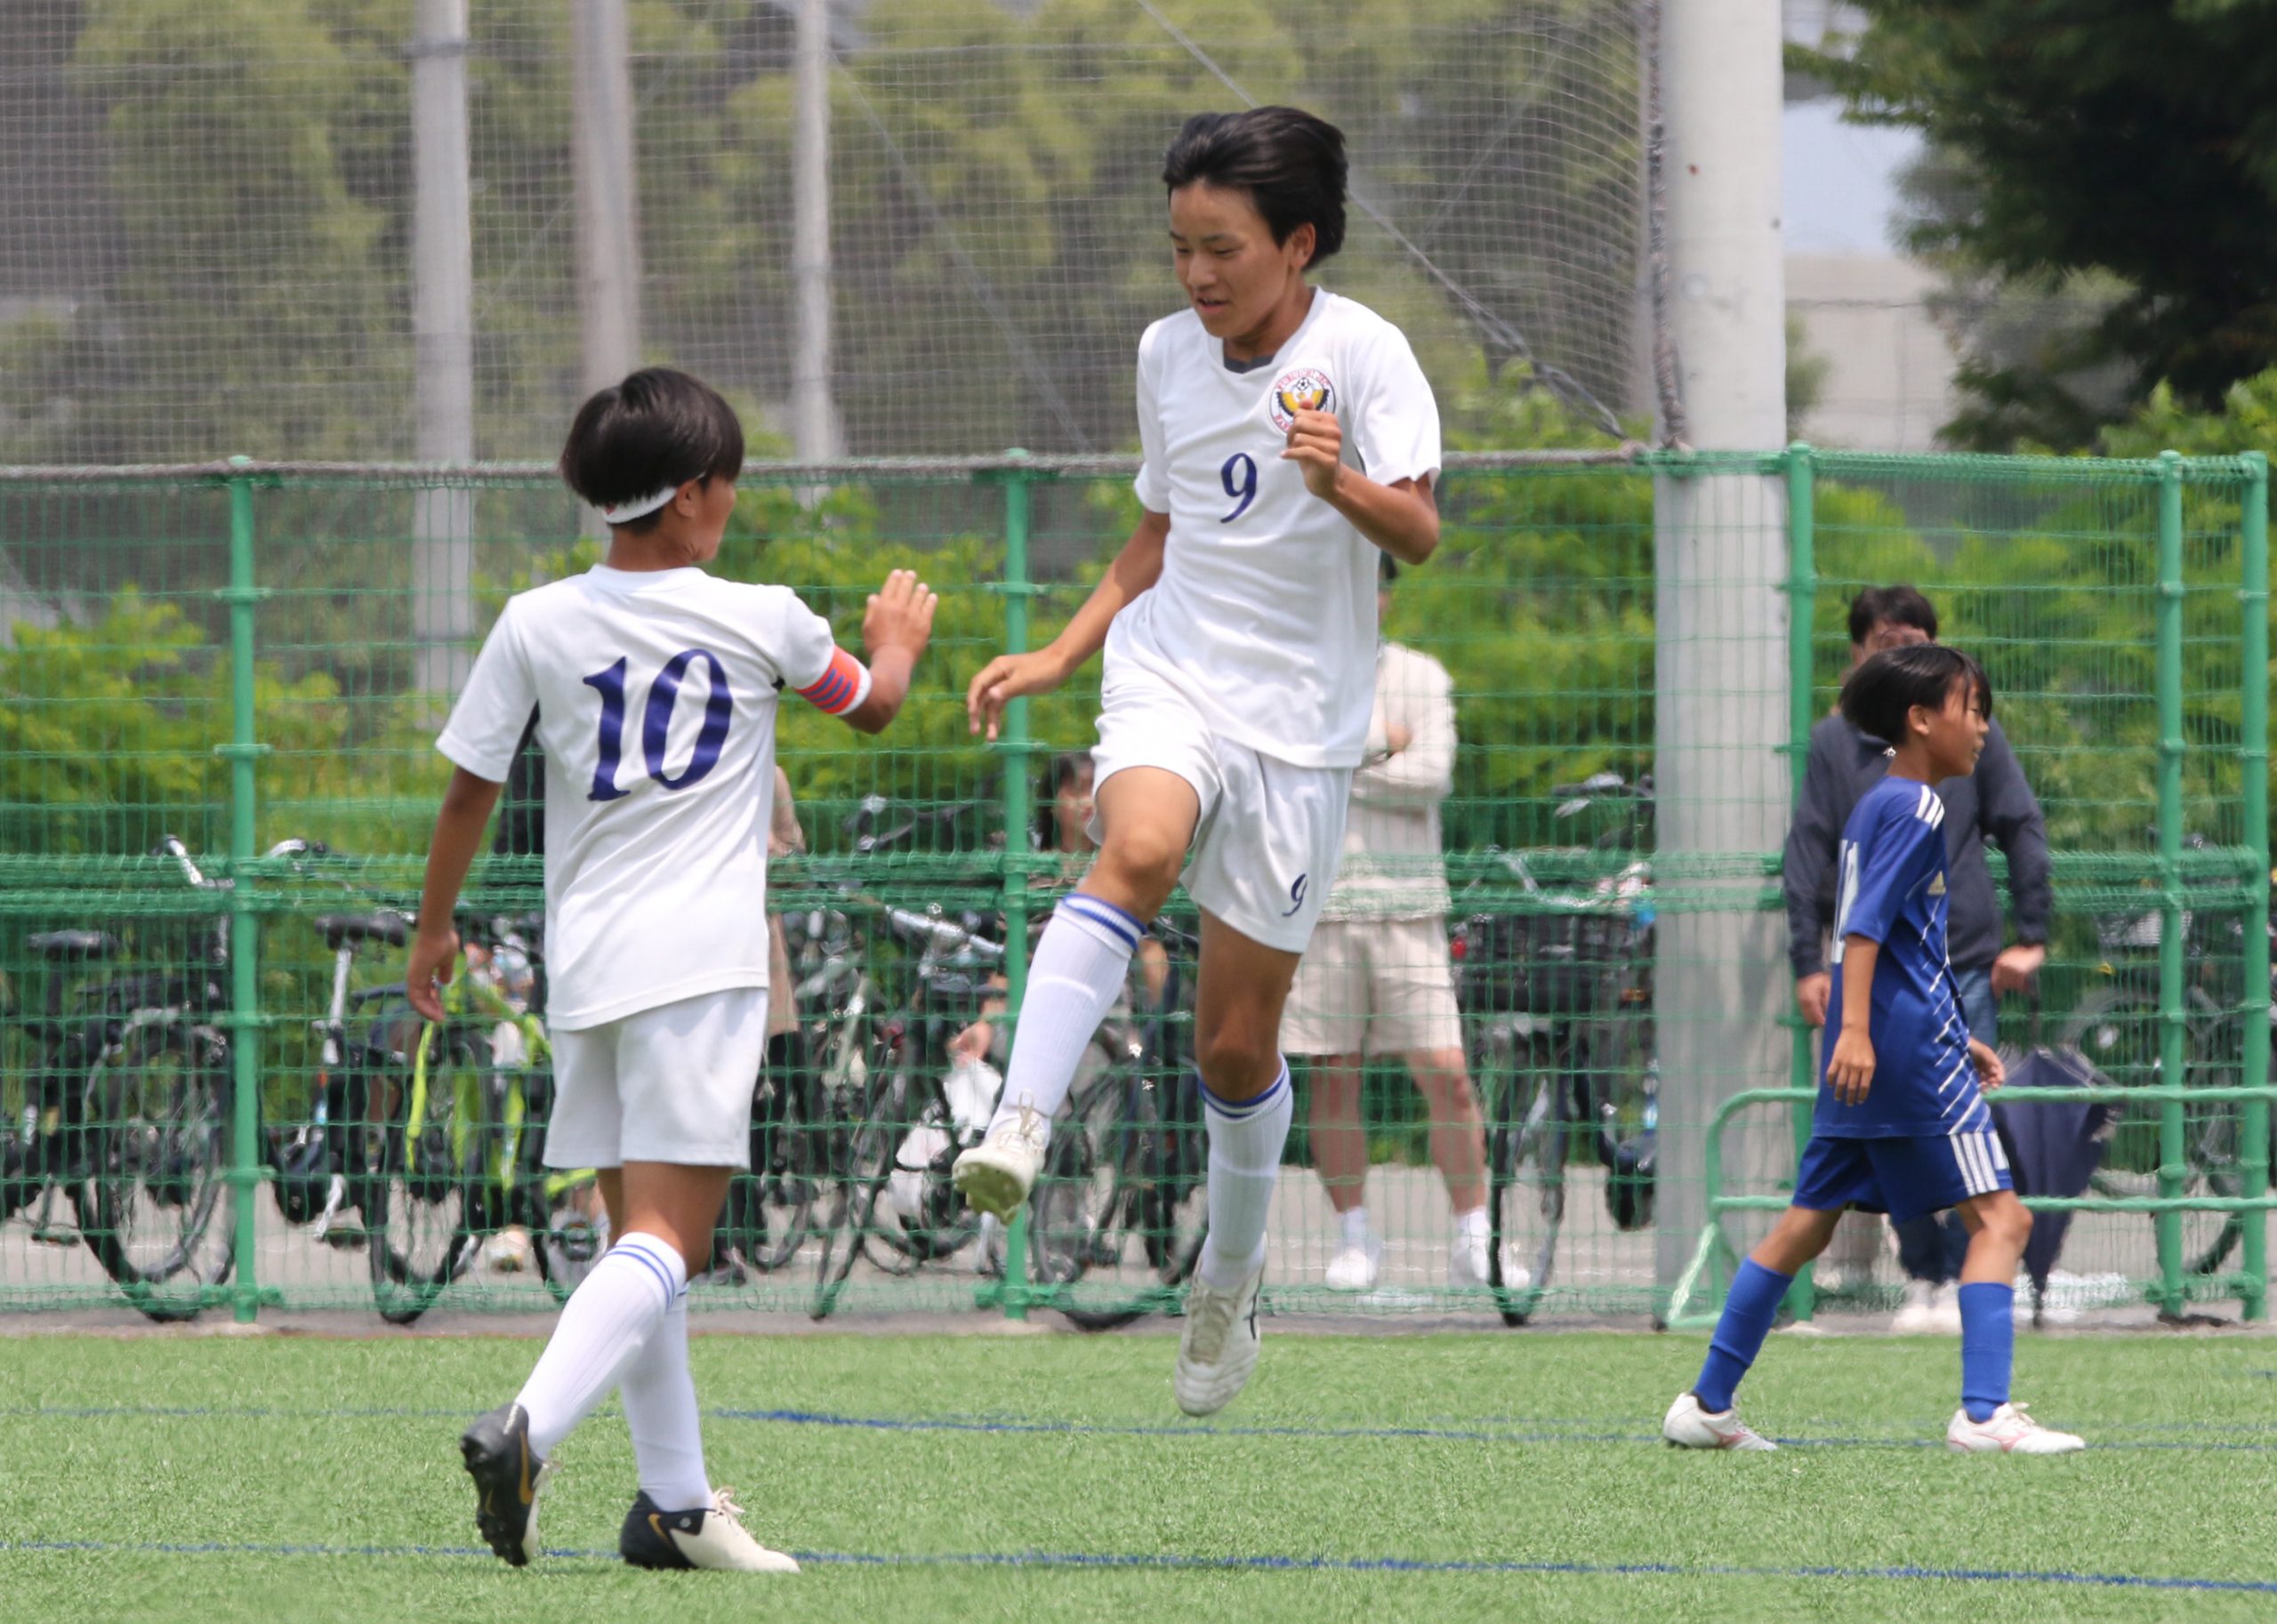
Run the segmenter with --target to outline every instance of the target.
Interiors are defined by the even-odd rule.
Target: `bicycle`
[[[1461,921],[1455,946],[1461,1006],[1473,1018],[1472,1072],[1488,1127],[1489,1290],[1506,1325],[1525,1325],[1550,1288],[1566,1206],[1568,1165],[1574,1136],[1581,1134],[1605,1175],[1607,1208],[1618,1228],[1633,1232],[1653,1222],[1656,1174],[1658,1061],[1652,1009],[1653,901],[1649,856],[1635,856],[1578,890],[1545,888],[1521,854],[1494,851],[1498,887],[1517,886],[1522,910],[1473,908]],[[1634,786],[1610,772],[1552,789],[1558,820],[1575,820],[1608,803],[1618,813],[1613,824],[1585,849],[1600,853],[1649,853],[1653,791],[1648,777]],[[1484,877],[1466,888],[1463,900],[1478,898],[1489,884]]]

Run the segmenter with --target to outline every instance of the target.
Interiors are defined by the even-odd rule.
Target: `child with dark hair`
[[[2008,1398],[2014,1352],[2013,1282],[2031,1227],[1981,1092],[1999,1087],[2003,1068],[1991,1047],[1968,1032],[1947,951],[1947,858],[1936,782],[1971,770],[1988,731],[1992,697],[1983,669],[1964,652],[1927,642],[1883,651],[1862,663],[1843,687],[1840,709],[1852,725],[1893,744],[1888,775],[1862,799],[1842,833],[1831,1001],[1839,1016],[1839,1036],[1827,1046],[1812,1137],[1802,1154],[1790,1205],[1736,1273],[1698,1380],[1672,1403],[1662,1426],[1667,1442],[1685,1448],[1768,1450],[1775,1446],[1738,1420],[1733,1394],[1757,1355],[1795,1274],[1825,1250],[1846,1207],[1887,1212],[1897,1221],[1953,1206],[1971,1233],[1960,1275],[1962,1405],[1949,1422],[1945,1441],[1954,1451],[2053,1454],[2083,1449],[2081,1438],[2044,1427]]]
[[[749,1162],[749,1101],[768,1033],[768,937],[763,904],[776,711],[784,688],[860,730],[877,733],[897,715],[929,634],[936,599],[910,571],[894,571],[869,604],[863,628],[869,665],[837,646],[830,625],[784,586],[736,583],[706,575],[734,509],[743,434],[725,400],[686,374],[649,368],[593,397],[578,412],[560,462],[565,479],[611,527],[602,564],[509,599],[486,640],[437,745],[455,767],[435,826],[406,976],[407,998],[428,1020],[442,1019],[441,992],[460,959],[453,907],[533,714],[545,766],[543,834],[554,1091],[543,1154],[550,1168],[596,1168],[613,1242],[566,1304],[551,1339],[515,1401],[477,1419],[460,1441],[482,1535],[497,1556],[519,1567],[537,1554],[536,1500],[555,1450],[597,1404],[620,1392],[640,1483],[619,1536],[624,1559],[639,1566],[796,1572],[795,1561],[759,1545],[706,1475],[687,1343],[686,1285],[704,1267],[731,1174]]]
[[[1098,853],[1080,888],[1061,901],[1039,946],[1000,1105],[985,1140],[958,1159],[955,1184],[975,1210],[1007,1218],[1026,1201],[1083,1050],[1123,986],[1133,953],[1181,875],[1203,913],[1195,1039],[1209,1141],[1208,1237],[1196,1263],[1172,1387],[1181,1409],[1203,1416],[1228,1403],[1250,1377],[1259,1348],[1255,1306],[1267,1260],[1266,1224],[1292,1112],[1288,1071],[1277,1042],[1283,1002],[1338,867],[1352,774],[1365,758],[1373,699],[1379,556],[1420,564],[1436,548],[1439,425],[1431,391],[1404,335],[1364,306],[1309,285],[1308,272],[1343,242],[1347,168],[1340,133],[1299,109],[1270,107],[1188,119],[1164,157],[1170,245],[1187,307],[1147,329],[1137,358],[1142,519],[1094,593],[1046,649],[992,660],[969,687],[970,723],[993,737],[1006,702],[1056,687],[1104,647],[1106,662],[1095,772]]]

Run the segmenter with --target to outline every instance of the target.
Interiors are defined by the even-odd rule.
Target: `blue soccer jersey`
[[[1947,953],[1947,852],[1941,827],[1945,812],[1933,785],[1891,776],[1871,789],[1854,809],[1840,840],[1829,1017],[1814,1129],[1820,1137],[1865,1138],[1946,1136],[1991,1126],[1967,1049],[1969,1036]],[[1880,944],[1872,981],[1870,1035],[1877,1060],[1866,1100],[1855,1105],[1842,1105],[1825,1084],[1825,1064],[1833,1053],[1845,994],[1845,939],[1853,935]]]

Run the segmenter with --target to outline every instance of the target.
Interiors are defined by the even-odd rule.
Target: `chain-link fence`
[[[1454,1312],[1518,1319],[1697,1313],[1791,1178],[1794,1100],[1728,1101],[1812,1076],[1782,952],[1745,969],[1747,1050],[1669,1072],[1686,1027],[1735,1015],[1674,1004],[1685,919],[1773,922],[1782,908],[1777,850],[1672,845],[1653,771],[1667,736],[1661,563],[1675,486],[1691,513],[1763,514],[1794,617],[1769,752],[1796,760],[1850,656],[1846,607],[1862,585],[1912,581],[1992,676],[1999,720],[2045,813],[2055,912],[2036,998],[2004,1001],[2001,1037],[2075,1057],[2112,1118],[2045,1300],[2050,1312],[2263,1295],[2268,1046],[2265,478],[2258,459],[2133,463],[1851,456],[1797,451],[1758,457],[1509,454],[1450,458],[1440,555],[1391,589],[1380,692],[1390,760],[1355,808],[1369,860],[1348,867],[1307,967],[1308,1029],[1287,1032],[1301,1098],[1274,1219],[1268,1300],[1280,1308]],[[590,1179],[538,1164],[548,1092],[536,824],[514,791],[468,895],[469,969],[452,1023],[426,1031],[401,1001],[402,937],[446,766],[430,747],[455,670],[506,594],[591,561],[572,501],[545,470],[216,466],[0,476],[0,1301],[25,1308],[131,1300],[145,1307],[537,1306],[576,1279],[602,1240]],[[790,704],[779,736],[806,848],[772,874],[783,1024],[754,1093],[752,1174],[735,1186],[707,1300],[786,1310],[1056,1306],[1106,1319],[1173,1303],[1201,1225],[1202,1138],[1191,1048],[1195,917],[1175,899],[1088,1054],[1038,1200],[1012,1234],[978,1225],[948,1191],[947,1163],[987,1118],[1034,931],[1082,872],[1096,671],[1021,706],[996,747],[966,732],[962,686],[987,656],[1055,629],[1136,519],[1124,467],[1111,461],[999,460],[750,468],[720,572],[793,584],[848,634],[887,569],[912,564],[943,591],[936,642],[900,722],[878,744]],[[1876,1229],[1820,1270],[1818,1306],[1888,1307],[1900,1282]],[[460,515],[450,569],[422,577],[436,511]],[[468,583],[463,613],[434,613],[434,579]],[[1489,1239],[1466,1251],[1464,1213],[1484,1205]],[[434,628],[468,626],[445,660]]]

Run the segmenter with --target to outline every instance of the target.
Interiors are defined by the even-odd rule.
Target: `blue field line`
[[[1106,1423],[1003,1417],[916,1417],[863,1416],[797,1409],[713,1408],[704,1412],[713,1420],[905,1434],[942,1433],[985,1435],[1120,1436],[1176,1439],[1219,1437],[1449,1442],[1502,1444],[1649,1444],[1661,1442],[1657,1431],[1518,1430],[1524,1423],[1480,1427],[1335,1427]],[[0,1407],[0,1419],[468,1419],[472,1412],[465,1409],[392,1407],[278,1408],[252,1406],[107,1405]],[[2093,1451],[2277,1453],[2277,1440],[2099,1438],[2090,1443]],[[1804,1449],[1943,1449],[1943,1435],[1771,1435],[1774,1443]],[[2163,1427],[2221,1430],[2214,1423],[2139,1423],[2138,1429]],[[1542,1418],[1531,1425],[1558,1428],[1604,1425]],[[2260,1424],[2243,1423],[2231,1431],[2265,1431]]]
[[[2277,1580],[2244,1580],[2038,1570],[1928,1566],[1768,1566],[1533,1560],[1450,1559],[1316,1556],[1050,1552],[900,1553],[818,1552],[792,1552],[801,1564],[819,1566],[1319,1572],[1438,1575],[1814,1579],[2026,1584],[2218,1593],[2277,1595]],[[479,1548],[415,1545],[371,1546],[223,1541],[0,1540],[0,1555],[199,1555],[495,1560]],[[616,1562],[613,1550],[547,1549],[547,1559]]]

